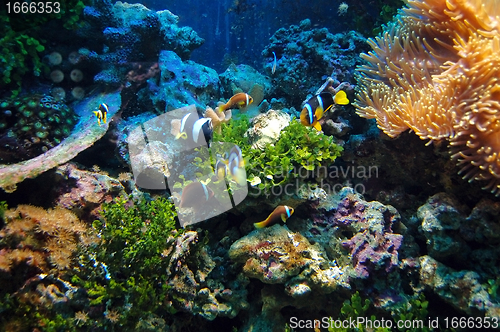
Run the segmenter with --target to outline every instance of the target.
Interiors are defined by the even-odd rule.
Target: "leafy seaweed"
[[[252,184],[257,185],[260,190],[267,190],[274,186],[285,184],[298,175],[300,170],[312,171],[321,166],[326,166],[332,163],[344,151],[342,147],[334,143],[334,137],[327,136],[313,128],[304,126],[293,119],[288,126],[283,129],[278,140],[275,144],[268,144],[263,150],[252,147],[245,133],[251,125],[247,117],[234,120],[228,125],[224,126],[220,135],[214,134],[214,140],[235,143],[241,148],[245,162],[248,181]]]

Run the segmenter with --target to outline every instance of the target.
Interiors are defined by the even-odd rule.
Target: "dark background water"
[[[137,1],[153,10],[162,10],[167,9],[179,17],[179,26],[191,26],[205,41],[204,45],[192,53],[192,60],[213,68],[220,72],[224,71],[231,62],[249,64],[260,70],[263,63],[269,60],[263,58],[261,54],[264,47],[269,43],[269,39],[276,30],[282,27],[288,28],[291,24],[298,24],[302,19],[310,18],[313,27],[321,28],[325,27],[334,33],[352,30],[352,13],[360,8],[359,4],[356,9],[350,7],[347,14],[340,17],[337,12],[339,4],[343,1],[334,0],[328,1],[302,0],[217,0],[211,1],[189,0],[174,1],[156,0]],[[367,4],[375,1],[366,1]]]

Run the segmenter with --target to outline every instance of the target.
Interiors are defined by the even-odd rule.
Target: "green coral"
[[[243,117],[231,121],[231,123],[223,127],[220,135],[214,133],[214,141],[219,141],[235,143],[241,148],[246,167],[247,179],[254,184],[258,183],[258,189],[266,191],[275,186],[282,185],[299,176],[299,171],[302,167],[305,171],[312,171],[322,166],[327,166],[334,162],[344,149],[334,143],[334,137],[327,136],[313,128],[304,126],[294,119],[281,132],[279,139],[274,145],[268,144],[263,150],[252,148],[248,139],[244,134],[250,126],[249,118]]]
[[[176,217],[174,206],[167,199],[161,198],[149,202],[144,200],[131,200],[124,198],[118,198],[113,203],[103,204],[102,219],[94,222],[93,227],[100,234],[101,242],[95,249],[80,256],[80,271],[72,277],[72,283],[86,288],[90,306],[105,306],[106,311],[100,322],[105,325],[113,323],[126,326],[134,326],[147,312],[154,313],[161,307],[168,291],[166,270],[170,261],[164,258],[164,253],[171,248],[172,242],[167,240],[173,238],[180,233],[175,229]],[[117,321],[106,319],[112,313],[118,316]]]

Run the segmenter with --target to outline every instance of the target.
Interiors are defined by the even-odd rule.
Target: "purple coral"
[[[394,267],[398,265],[398,252],[403,240],[403,236],[398,234],[387,234],[373,233],[368,230],[357,234],[350,239],[342,243],[344,247],[349,249],[352,256],[352,263],[357,277],[365,279],[374,271],[383,270],[388,273],[392,271]]]

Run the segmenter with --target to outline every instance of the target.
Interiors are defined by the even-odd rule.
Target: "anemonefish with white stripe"
[[[226,104],[220,103],[218,107],[219,112],[222,112],[228,109],[241,108],[245,107],[249,105],[253,102],[253,99],[249,94],[245,93],[236,93],[238,94],[233,95]]]
[[[254,227],[258,229],[273,225],[277,223],[281,220],[285,223],[288,218],[294,213],[294,209],[290,207],[285,205],[286,206],[280,206],[276,207],[274,211],[263,221],[262,222],[254,223]]]
[[[241,149],[235,144],[230,151],[227,159],[218,159],[215,166],[215,173],[218,180],[224,179],[227,174],[229,175],[231,180],[241,185],[246,185],[246,180],[245,163],[242,154]]]
[[[102,123],[106,123],[107,119],[107,114],[109,110],[108,106],[104,103],[101,103],[99,106],[97,111],[93,111],[97,119],[99,125],[101,124],[101,120],[104,122]]]
[[[323,130],[319,122],[325,112],[326,112],[335,104],[345,105],[349,103],[349,101],[345,92],[341,90],[334,96],[328,92],[324,92],[309,99],[302,110],[300,116],[301,123],[306,126],[311,126],[319,131]]]
[[[197,146],[208,144],[212,136],[213,131],[211,119],[202,117],[196,112],[192,112],[187,114],[182,118],[180,126],[179,132],[176,136],[176,139],[183,139]]]
[[[182,191],[182,195],[181,195],[179,207],[182,208],[193,207],[197,207],[201,206],[214,196],[214,193],[208,186],[201,182],[197,181],[191,183],[184,187]]]
[[[241,185],[246,185],[246,180],[245,163],[243,158],[241,149],[236,145],[234,145],[231,150],[229,154],[228,163],[227,167],[232,180]]]

